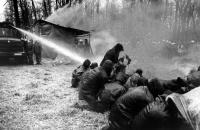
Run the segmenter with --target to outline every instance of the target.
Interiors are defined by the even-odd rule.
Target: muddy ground
[[[107,117],[108,113],[102,114],[80,109],[76,107],[78,101],[78,97],[77,90],[70,87],[71,73],[75,66],[76,65],[54,64],[50,63],[46,63],[42,65],[27,66],[29,65],[22,65],[0,66],[0,103],[1,101],[0,110],[0,129],[19,130],[39,130],[43,129],[56,130],[92,130],[99,129],[107,123]]]

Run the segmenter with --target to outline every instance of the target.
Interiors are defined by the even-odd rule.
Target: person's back
[[[111,107],[115,102],[118,98],[126,92],[126,90],[123,86],[116,82],[112,83],[105,84],[105,89],[100,93],[99,98],[98,96],[100,102],[105,105],[106,110],[110,110]]]
[[[103,66],[95,68],[96,69],[91,69],[85,72],[82,76],[79,86],[79,98],[80,100],[84,100],[90,105],[92,109],[101,109],[101,110],[95,110],[98,111],[102,111],[104,109],[102,105],[98,100],[98,96],[100,91],[104,89],[104,85],[107,81],[108,79],[108,75],[109,77],[113,66],[113,63],[111,61],[107,60],[103,65]],[[101,108],[99,107],[102,107],[102,109]]]
[[[78,88],[78,85],[84,72],[86,72],[89,68],[91,63],[90,60],[86,59],[83,63],[83,64],[77,67],[72,73],[72,80],[71,81],[72,87],[76,88],[77,86]]]
[[[82,75],[85,71],[85,70],[82,65],[80,66],[78,66],[72,73],[72,80],[71,81],[72,87],[76,88],[77,87],[79,82]]]
[[[122,96],[117,100],[116,104],[119,108],[123,108],[121,109],[120,110],[120,111],[128,115],[129,116],[134,117],[136,113],[140,111],[141,109],[142,108],[148,104],[148,103],[153,101],[153,96],[150,92],[146,86],[139,86],[141,87],[134,88],[130,88],[127,92],[127,93]]]
[[[96,96],[96,95],[100,89],[102,89],[103,86],[107,79],[107,73],[106,75],[105,71],[101,71],[100,69],[102,68],[99,67],[94,69],[89,70],[82,75],[82,78],[80,82],[80,88],[79,95],[80,93],[79,97],[80,96],[85,93],[85,94],[89,94],[95,96]]]
[[[129,130],[131,126],[131,122],[134,118],[139,112],[141,110],[147,105],[155,99],[153,97],[146,86],[141,86],[136,88],[131,88],[115,102],[111,109],[111,111],[109,117],[109,127],[105,128],[108,130],[125,130],[123,129]]]
[[[183,117],[182,117],[178,115],[178,111],[172,106],[165,102],[165,100],[161,99],[162,100],[157,100],[153,102],[148,105],[142,110],[140,112],[134,119],[132,125],[132,129],[137,130],[192,130],[188,123],[185,121],[184,121]]]

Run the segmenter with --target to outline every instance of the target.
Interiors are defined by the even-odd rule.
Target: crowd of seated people
[[[87,102],[89,109],[93,111],[100,112],[110,111],[109,113],[108,120],[109,124],[101,129],[104,130],[194,130],[196,128],[195,125],[200,126],[200,124],[193,124],[186,117],[191,115],[184,116],[184,114],[180,112],[182,108],[187,109],[177,103],[181,98],[181,100],[186,100],[184,95],[196,88],[200,85],[200,68],[192,72],[185,78],[178,77],[174,79],[168,80],[160,79],[158,78],[148,79],[143,76],[143,69],[138,69],[131,75],[126,74],[126,67],[130,64],[131,60],[125,53],[121,58],[120,53],[124,51],[123,46],[118,42],[112,49],[108,50],[103,59],[99,67],[97,63],[91,63],[87,58],[83,64],[73,71],[72,78],[72,87],[78,87],[79,95],[79,100],[83,100]],[[173,96],[175,92],[179,96]]]

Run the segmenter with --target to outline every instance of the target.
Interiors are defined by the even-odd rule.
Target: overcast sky
[[[0,0],[0,21],[4,21],[5,20],[4,16],[4,12],[5,6],[3,6],[6,2],[6,0]]]
[[[5,20],[4,13],[4,12],[6,5],[3,4],[5,4],[7,0],[0,0],[0,22]],[[43,1],[41,0],[33,0],[36,1]]]

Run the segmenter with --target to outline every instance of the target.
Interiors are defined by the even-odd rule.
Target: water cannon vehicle
[[[33,47],[32,43],[28,40],[27,40],[25,36],[15,28],[14,28],[13,24],[12,24],[8,22],[0,22],[0,58],[2,58],[4,60],[14,59],[18,63],[27,63],[32,64],[33,62],[32,53],[33,55]]]

